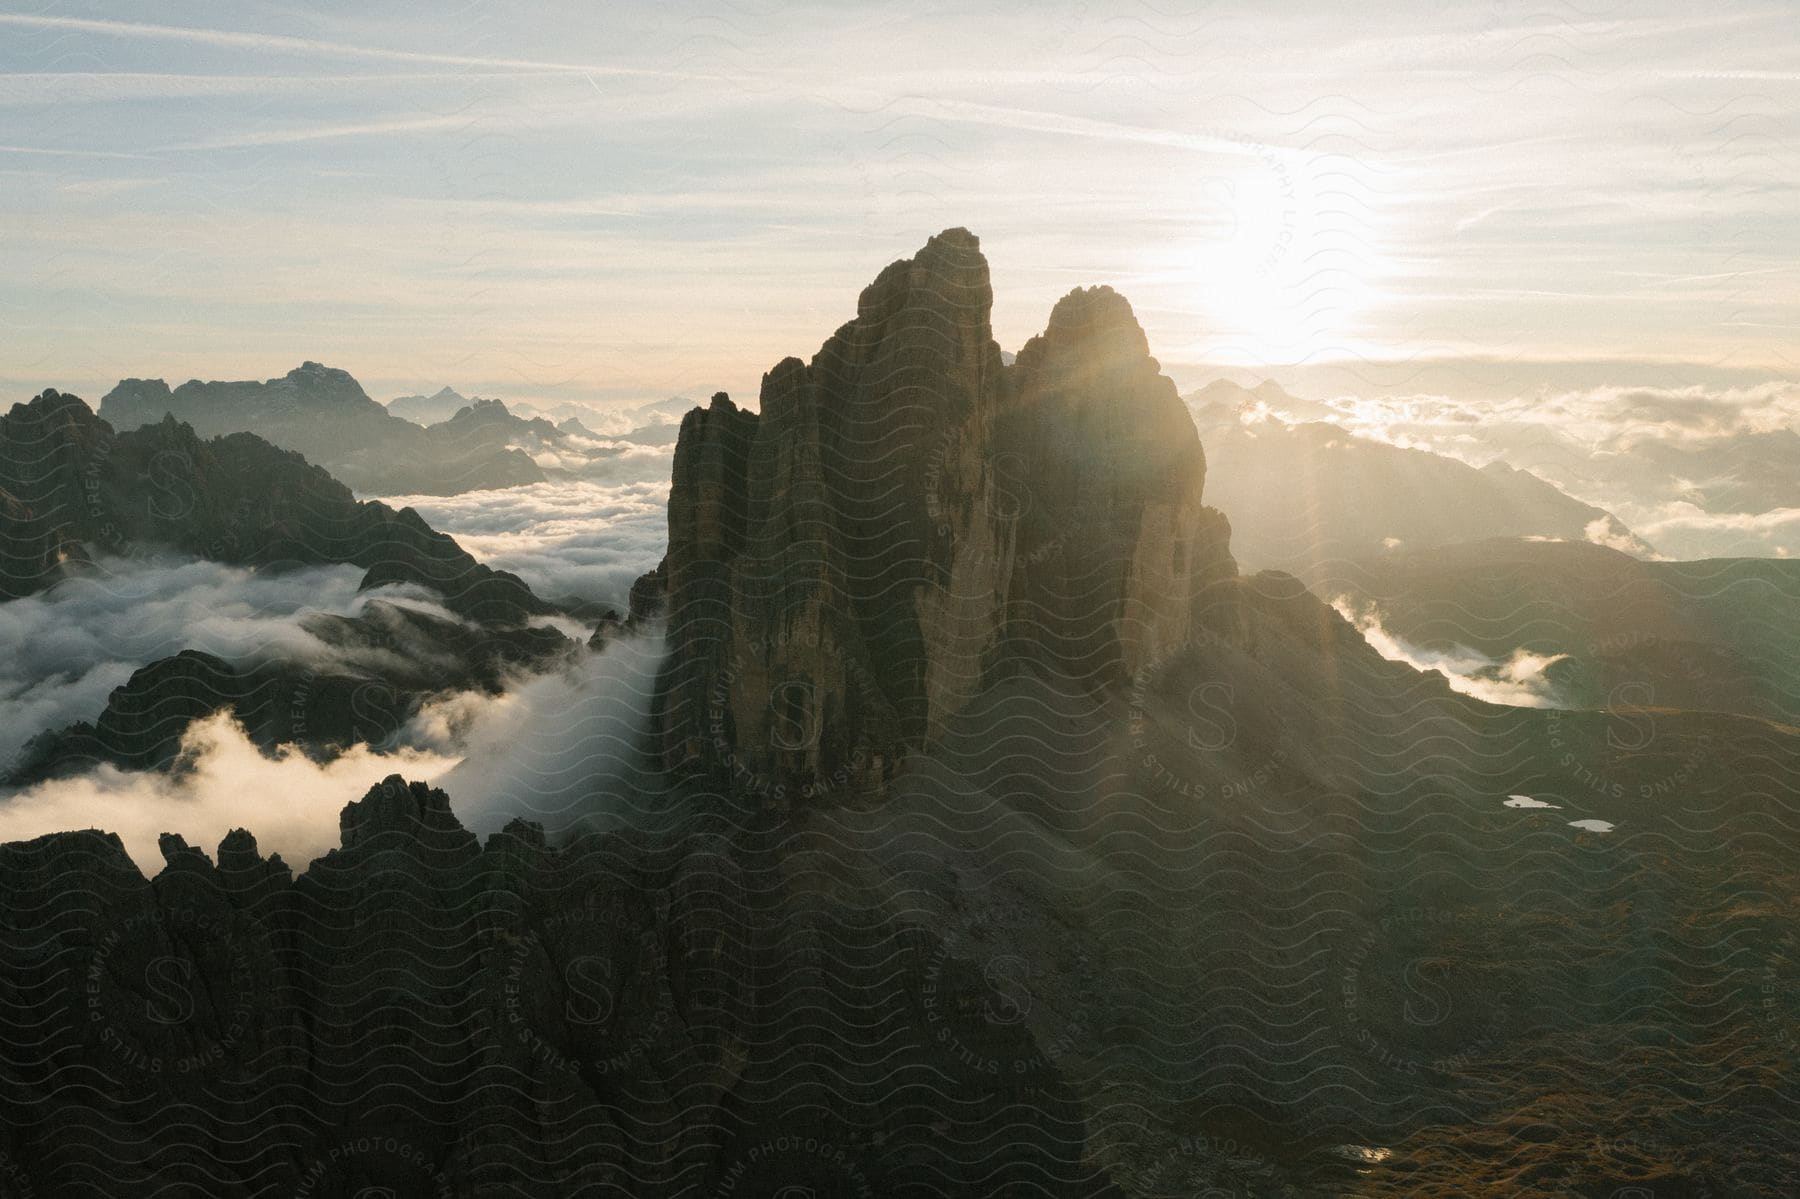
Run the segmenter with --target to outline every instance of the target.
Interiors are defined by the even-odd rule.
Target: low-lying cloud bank
[[[403,600],[447,615],[421,589],[395,587],[357,593],[363,570],[354,566],[312,567],[277,573],[207,562],[167,559],[105,558],[90,572],[39,594],[0,604],[0,644],[8,648],[0,663],[0,769],[12,762],[23,743],[37,733],[99,715],[112,689],[124,683],[136,668],[187,649],[198,649],[235,662],[300,661],[323,668],[342,664],[342,652],[325,645],[303,628],[306,618],[323,613],[358,615],[372,599]]]
[[[455,760],[448,770],[430,777],[448,792],[461,821],[482,834],[499,829],[515,815],[537,820],[551,837],[576,826],[630,819],[645,796],[639,757],[648,725],[655,678],[663,657],[663,638],[655,634],[617,639],[598,653],[584,653],[564,669],[522,679],[498,697],[461,693],[428,705],[402,734],[402,743]]]
[[[1445,676],[1453,690],[1493,704],[1538,708],[1565,706],[1545,672],[1552,665],[1568,655],[1543,655],[1520,649],[1503,659],[1496,659],[1467,646],[1457,645],[1448,650],[1435,650],[1413,644],[1386,629],[1373,607],[1358,608],[1342,596],[1331,605],[1363,635],[1368,644],[1388,660],[1403,662],[1421,671],[1437,671]]]
[[[173,773],[124,771],[107,765],[76,778],[53,780],[0,799],[0,841],[22,840],[69,829],[98,828],[119,834],[130,856],[148,876],[162,869],[159,834],[173,831],[210,854],[226,833],[241,826],[253,832],[263,854],[279,853],[296,871],[337,844],[341,808],[388,774],[398,773],[445,787],[463,824],[480,833],[495,831],[516,815],[541,821],[552,836],[578,825],[629,819],[638,796],[626,782],[637,778],[634,759],[648,721],[650,692],[663,650],[660,637],[623,638],[598,653],[581,653],[562,670],[520,679],[499,696],[463,692],[428,704],[392,745],[376,750],[362,744],[323,764],[290,747],[263,754],[228,712],[192,724],[183,738],[183,770]]]
[[[119,833],[135,862],[152,874],[161,866],[157,835],[174,831],[210,851],[230,828],[244,827],[297,868],[338,842],[338,812],[380,778],[395,772],[447,785],[466,824],[487,833],[517,814],[542,821],[553,834],[597,815],[621,787],[645,726],[661,645],[659,636],[620,639],[601,653],[578,652],[559,670],[513,678],[503,694],[457,693],[429,702],[400,735],[377,747],[359,745],[323,764],[288,746],[265,755],[227,712],[192,725],[183,740],[184,770],[174,773],[134,772],[108,766],[0,796],[0,840],[17,840],[68,829],[98,827]],[[380,668],[399,642],[330,644],[309,632],[308,623],[322,615],[381,617],[369,604],[395,603],[454,620],[427,591],[405,585],[358,592],[362,569],[335,565],[272,573],[208,562],[146,557],[101,559],[91,571],[40,594],[0,605],[0,767],[11,765],[29,737],[100,715],[111,692],[147,663],[195,648],[243,665],[277,660],[350,675]],[[663,497],[648,490],[562,483],[437,500],[490,543],[474,549],[528,576],[539,559],[559,561],[562,579],[619,595],[663,554]],[[579,621],[546,618],[580,646],[593,630]],[[407,644],[404,654],[428,659],[434,646]]]
[[[488,565],[517,574],[539,594],[555,598],[578,597],[623,607],[631,582],[657,564],[666,549],[670,455],[666,449],[655,451],[655,478],[621,482],[554,481],[513,488],[440,496],[383,497],[395,507],[413,506],[434,528],[452,535],[469,552]]]
[[[118,834],[132,859],[148,877],[162,869],[158,835],[172,831],[211,854],[227,832],[241,826],[253,832],[264,855],[277,851],[296,870],[338,843],[338,815],[345,803],[388,774],[398,772],[414,778],[443,774],[454,761],[421,749],[379,754],[360,744],[327,764],[316,763],[290,746],[265,757],[227,711],[190,725],[181,743],[188,768],[179,774],[126,771],[105,764],[85,775],[40,784],[0,801],[0,841],[24,840],[52,832],[93,827]]]

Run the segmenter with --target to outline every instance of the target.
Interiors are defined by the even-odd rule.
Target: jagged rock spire
[[[1197,586],[1233,573],[1223,518],[1200,504],[1205,458],[1171,382],[1161,374],[1127,301],[1109,288],[1080,289],[1065,297],[1010,369],[992,336],[990,273],[974,234],[951,228],[885,269],[860,296],[856,313],[808,363],[786,358],[763,378],[759,416],[719,396],[684,420],[673,469],[668,560],[669,652],[655,702],[655,734],[664,764],[709,770],[721,784],[783,802],[818,791],[877,790],[902,753],[932,741],[999,671],[1024,660],[1090,689],[1107,686],[1138,665],[1156,642],[1185,635]]]

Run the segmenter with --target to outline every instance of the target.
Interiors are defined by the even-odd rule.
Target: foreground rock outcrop
[[[1005,1003],[975,966],[847,880],[827,889],[792,866],[780,832],[689,821],[659,837],[590,837],[556,850],[535,825],[517,821],[482,845],[456,821],[444,793],[392,776],[343,811],[341,846],[297,878],[242,830],[226,837],[212,859],[175,836],[163,838],[167,868],[147,883],[108,834],[74,831],[0,849],[0,1006],[37,1018],[0,1020],[0,1157],[29,1195],[200,1193],[212,1196],[785,1195],[801,1184],[822,1195],[1109,1194],[1081,1162],[1084,1133],[1074,1100],[1022,1025],[981,1018]],[[969,1054],[1038,1065],[994,1076],[968,1065]]]
[[[1172,383],[1161,374],[1126,300],[1107,288],[1076,290],[1056,305],[1047,328],[1007,367],[991,331],[992,284],[975,236],[957,228],[933,237],[914,258],[893,263],[860,296],[857,313],[806,363],[787,358],[765,376],[757,414],[740,409],[722,394],[684,420],[675,459],[666,565],[670,655],[656,700],[658,749],[668,767],[711,774],[783,800],[822,790],[879,790],[901,755],[940,739],[950,718],[1000,674],[1039,662],[1096,690],[1119,682],[1192,632],[1196,601],[1209,585],[1235,575],[1224,517],[1203,505],[1205,455]]]

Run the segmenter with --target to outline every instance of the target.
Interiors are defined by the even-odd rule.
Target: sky
[[[1702,7],[1601,0],[1343,6],[1150,3],[668,4],[0,3],[0,397],[17,401],[49,385],[95,400],[121,377],[269,378],[309,358],[350,370],[378,398],[438,388],[541,401],[754,394],[760,374],[788,353],[810,357],[881,267],[953,224],[977,232],[994,270],[996,337],[1016,350],[1071,286],[1108,282],[1131,297],[1159,359],[1185,389],[1229,368],[1296,380],[1325,368],[1377,390],[1475,362],[1494,390],[1554,383],[1562,366],[1624,386],[1793,378],[1800,369],[1800,24],[1787,0]]]

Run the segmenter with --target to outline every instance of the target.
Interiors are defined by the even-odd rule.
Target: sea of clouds
[[[446,496],[382,497],[394,507],[414,507],[434,528],[452,535],[465,549],[490,566],[516,573],[541,596],[585,598],[622,608],[631,583],[659,562],[666,546],[669,453],[661,451],[658,477],[647,480],[612,482],[554,480],[527,486]]]
[[[132,860],[149,876],[161,869],[160,834],[172,831],[210,852],[232,828],[249,828],[263,854],[278,853],[296,870],[338,845],[340,810],[390,773],[445,787],[464,826],[486,835],[516,816],[538,821],[552,838],[574,829],[627,821],[644,810],[637,748],[648,723],[649,700],[662,649],[659,637],[630,637],[596,651],[579,651],[559,669],[516,679],[502,694],[453,693],[428,703],[392,743],[378,749],[362,744],[327,762],[315,761],[290,746],[265,754],[225,711],[190,725],[182,740],[182,772],[128,771],[106,764],[77,777],[52,780],[0,797],[0,843],[73,829],[98,828],[118,834]]]
[[[364,572],[356,566],[323,566],[270,574],[211,562],[148,558],[106,558],[93,569],[46,592],[0,604],[0,642],[9,650],[0,660],[0,769],[12,761],[23,742],[39,732],[98,715],[112,689],[124,683],[136,668],[186,649],[199,649],[236,662],[298,660],[336,666],[340,654],[305,631],[305,618],[320,613],[357,614],[372,597],[428,603],[425,593],[409,588],[386,588],[359,595],[356,588]]]

